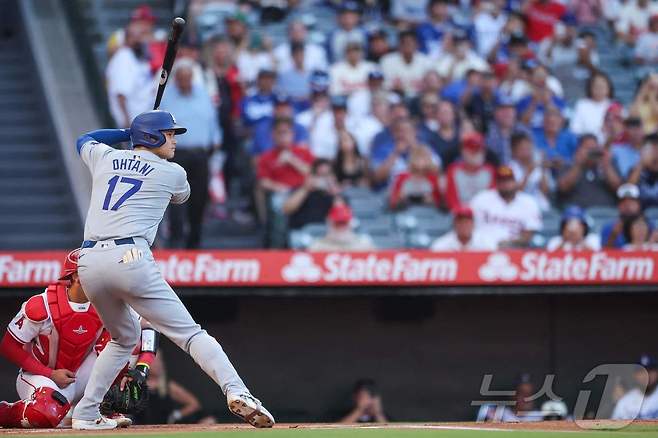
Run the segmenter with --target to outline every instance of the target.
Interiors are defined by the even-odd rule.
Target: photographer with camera
[[[587,208],[593,206],[614,206],[615,202],[613,178],[616,174],[612,165],[609,151],[602,148],[594,134],[585,134],[579,138],[577,148],[571,165],[563,169],[558,178],[557,184],[559,201],[564,205],[572,204]]]

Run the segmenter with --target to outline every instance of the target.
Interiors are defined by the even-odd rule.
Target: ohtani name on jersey
[[[113,170],[125,170],[134,171],[146,176],[156,169],[155,168],[146,163],[141,161],[141,160],[129,158],[125,158],[121,159],[113,159]]]

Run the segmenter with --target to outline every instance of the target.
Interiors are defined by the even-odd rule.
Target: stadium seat
[[[384,213],[384,206],[381,199],[376,195],[372,195],[367,197],[359,198],[358,201],[350,203],[354,216],[361,219],[375,218]]]
[[[424,249],[429,248],[434,240],[440,236],[440,233],[432,235],[426,232],[415,232],[408,235],[406,241],[406,246],[410,248]]]
[[[327,231],[327,227],[326,224],[317,224],[309,224],[298,230],[293,230],[289,233],[288,240],[289,247],[293,249],[305,249],[316,239],[325,235]]]
[[[619,213],[615,207],[601,206],[595,206],[587,209],[586,212],[589,217],[592,221],[591,225],[594,230],[599,230],[604,224],[617,218]]]
[[[411,206],[404,211],[408,214],[414,216],[418,218],[435,218],[441,215],[441,214],[437,208],[429,206]]]
[[[561,219],[561,212],[555,209],[551,209],[543,214],[543,228],[541,234],[547,237],[551,237],[555,235],[559,234],[559,231]]]
[[[529,248],[543,248],[546,246],[548,239],[546,234],[539,233],[535,233],[532,237],[529,243]]]
[[[350,202],[352,202],[361,199],[376,196],[376,193],[366,187],[348,187],[342,190],[342,195]]]
[[[374,244],[377,249],[396,249],[405,247],[405,239],[398,234],[390,234],[388,235],[375,235],[371,236]]]
[[[427,207],[412,207],[397,214],[395,219],[397,227],[401,230],[412,231],[410,230],[421,229],[426,230],[436,228],[443,230],[451,228],[452,219],[450,215],[442,213],[435,208]]]
[[[389,215],[382,215],[375,218],[369,219],[364,219],[360,220],[357,228],[358,232],[371,235],[385,235],[397,233],[394,223],[393,216]]]
[[[652,221],[657,221],[658,219],[658,207],[650,207],[646,209],[644,213],[646,217]]]

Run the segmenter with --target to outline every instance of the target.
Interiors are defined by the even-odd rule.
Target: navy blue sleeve
[[[76,144],[78,153],[80,153],[82,146],[89,141],[95,141],[109,145],[113,145],[130,140],[130,129],[100,129],[83,134],[78,139]]]

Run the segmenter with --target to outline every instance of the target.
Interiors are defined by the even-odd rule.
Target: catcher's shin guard
[[[30,399],[21,400],[14,403],[0,402],[0,426],[7,428],[52,428],[57,427],[70,409],[70,404],[62,394],[52,388],[42,387],[36,390]]]

